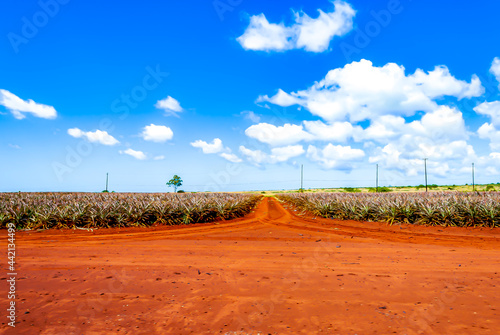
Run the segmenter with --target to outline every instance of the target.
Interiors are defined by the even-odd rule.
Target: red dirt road
[[[245,218],[218,223],[144,229],[104,229],[91,232],[77,231],[17,232],[17,269],[16,295],[17,323],[14,330],[7,325],[6,237],[0,242],[4,261],[0,305],[2,313],[0,333],[15,334],[500,334],[500,235],[499,230],[425,227],[405,225],[389,226],[385,224],[337,221],[297,215],[272,198],[265,198],[254,212]]]

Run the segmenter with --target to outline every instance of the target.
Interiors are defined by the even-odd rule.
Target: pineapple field
[[[345,220],[371,221],[386,222],[390,224],[399,223],[420,224],[438,226],[477,227],[500,227],[500,192],[436,192],[430,193],[416,192],[414,193],[377,194],[359,193],[313,193],[305,194],[297,193],[276,195],[279,200],[293,204],[300,209],[321,217]]]
[[[3,229],[10,223],[16,224],[17,229],[25,229],[29,230],[54,228],[58,229],[71,228],[96,228],[143,227],[155,225],[174,225],[194,223],[199,223],[231,219],[243,216],[251,211],[262,197],[253,195],[218,193],[204,194],[159,194],[121,193],[1,193],[0,198],[0,225]]]

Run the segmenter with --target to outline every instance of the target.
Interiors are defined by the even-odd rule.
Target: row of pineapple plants
[[[249,213],[258,203],[260,196],[253,195],[217,193],[203,194],[170,194],[110,193],[0,193],[0,227],[5,228],[8,223],[14,223],[18,229],[35,230],[33,229],[96,228],[125,227],[161,225],[174,225],[207,222],[237,218]]]
[[[500,227],[500,192],[472,192],[468,193],[458,192],[447,192],[431,193],[418,192],[414,193],[374,194],[359,193],[351,194],[342,193],[286,194],[276,196],[282,201],[290,203],[300,209],[321,217],[345,220],[371,221],[386,222],[390,224],[401,223],[418,224],[438,226],[479,227]]]

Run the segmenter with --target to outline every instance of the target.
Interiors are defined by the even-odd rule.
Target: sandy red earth
[[[500,334],[500,234],[499,230],[431,227],[331,220],[296,214],[292,208],[285,208],[275,199],[265,198],[253,213],[241,219],[217,223],[143,229],[118,229],[17,232],[17,269],[16,297],[17,321],[15,329],[7,325],[7,293],[0,296],[2,315],[0,333],[16,334]],[[3,238],[1,248],[5,259],[7,246]],[[6,287],[6,276],[2,276],[3,292]]]

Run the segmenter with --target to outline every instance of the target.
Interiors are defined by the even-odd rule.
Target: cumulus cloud
[[[238,163],[242,161],[239,157],[232,153],[230,149],[224,146],[222,142],[219,138],[215,138],[211,143],[205,141],[199,140],[190,143],[193,147],[200,148],[204,154],[217,154],[221,157],[229,161],[234,163]]]
[[[71,136],[77,138],[84,138],[92,143],[99,143],[103,145],[112,146],[120,143],[119,141],[105,131],[97,130],[93,132],[90,131],[86,132],[78,128],[71,128],[66,132]]]
[[[346,142],[351,139],[359,137],[359,134],[364,130],[359,126],[354,126],[348,122],[334,122],[330,124],[326,124],[321,121],[303,121],[306,130],[311,134],[311,138],[317,140],[325,141]]]
[[[54,119],[57,117],[57,113],[54,107],[34,102],[32,99],[24,100],[10,92],[4,89],[0,89],[0,105],[4,106],[8,110],[9,110],[16,119],[23,119],[27,116],[24,114],[31,114],[36,117],[47,119]]]
[[[305,152],[302,145],[290,145],[288,146],[272,148],[270,154],[268,154],[260,150],[255,150],[249,149],[244,146],[239,147],[240,152],[253,164],[257,165],[266,164],[273,164],[283,162],[285,162],[294,157],[300,156]]]
[[[476,113],[488,116],[490,117],[493,125],[500,128],[500,101],[495,101],[491,102],[485,102],[477,106],[473,109]]]
[[[254,125],[245,130],[246,135],[268,145],[272,148],[308,142],[307,156],[310,160],[327,169],[353,169],[360,160],[379,164],[384,170],[403,175],[412,176],[422,173],[423,159],[428,158],[428,172],[443,177],[452,174],[459,174],[464,166],[481,161],[468,141],[470,136],[462,112],[456,107],[442,104],[445,99],[454,98],[458,100],[482,96],[485,90],[477,76],[472,74],[470,81],[464,81],[453,76],[446,66],[437,66],[430,71],[417,70],[411,74],[405,74],[405,67],[392,63],[376,66],[366,59],[329,71],[324,78],[306,89],[287,93],[280,88],[274,96],[261,95],[256,102],[270,103],[285,107],[297,105],[317,116],[317,120],[305,120],[298,124],[275,125],[264,123]],[[489,140],[491,149],[500,153],[500,101],[482,103],[473,109],[478,113],[490,117],[492,123],[486,123],[476,132],[480,138]],[[272,162],[271,153],[239,148],[249,161],[264,163]],[[356,149],[353,143],[362,143],[364,150]],[[488,167],[485,162],[483,169]]]
[[[436,66],[434,70],[427,73],[420,69],[417,69],[415,73],[410,77],[414,83],[421,88],[423,93],[428,97],[432,99],[444,96],[454,96],[459,99],[477,97],[484,94],[485,90],[480,81],[477,75],[473,75],[470,83],[460,80],[458,80],[450,74],[449,69],[445,66]]]
[[[473,148],[464,141],[457,141],[444,145],[435,145],[431,143],[418,145],[422,150],[419,154],[417,150],[409,154],[402,151],[402,147],[394,143],[391,143],[382,148],[378,148],[376,153],[368,159],[370,163],[380,163],[384,169],[394,170],[402,172],[409,176],[415,176],[423,172],[424,164],[423,158],[428,158],[427,165],[427,169],[429,173],[442,177],[448,177],[460,172],[460,170],[463,165],[459,163],[455,168],[450,167],[450,163],[454,164],[453,159],[459,159],[468,155],[475,156]],[[463,159],[462,162],[468,161],[469,163],[470,159]]]
[[[129,148],[129,149],[123,151],[119,151],[120,154],[124,154],[129,155],[139,160],[144,160],[147,158],[145,154],[141,151],[137,151]]]
[[[215,138],[212,142],[213,143],[208,143],[204,141],[200,140],[191,143],[192,146],[198,148],[202,149],[203,153],[208,154],[215,154],[224,151],[224,147],[221,140],[219,138]]]
[[[408,125],[409,129],[408,132],[412,132],[416,135],[424,136],[433,140],[434,141],[459,139],[468,138],[462,113],[455,108],[444,106],[439,106],[436,110],[425,114],[420,121],[413,121]]]
[[[407,126],[406,121],[403,117],[390,115],[383,115],[371,121],[370,126],[362,131],[361,138],[367,140],[374,140],[378,142],[385,143],[389,141],[394,139],[399,136],[405,131]]]
[[[440,66],[427,73],[418,69],[414,74],[406,76],[404,67],[393,63],[389,63],[381,67],[373,66],[372,62],[364,59],[358,62],[353,62],[342,67],[329,71],[325,78],[305,90],[289,93],[279,90],[275,96],[269,97],[265,95],[258,98],[257,102],[268,102],[284,107],[296,104],[304,107],[311,113],[320,117],[329,122],[339,122],[348,120],[352,123],[374,119],[384,115],[405,116],[412,116],[419,111],[430,112],[437,108],[437,104],[433,99],[444,96],[453,96],[459,99],[475,97],[483,95],[484,89],[477,76],[473,76],[470,83],[456,79],[451,75],[446,67]]]
[[[478,134],[481,139],[486,139],[490,141],[490,148],[493,150],[500,151],[500,130],[497,129],[494,125],[489,123],[484,123],[478,130]]]
[[[476,156],[473,147],[460,137],[467,138],[467,133],[459,131],[455,136],[453,133],[453,129],[442,132],[435,133],[431,131],[418,130],[412,133],[411,130],[411,123],[407,128],[410,132],[402,135],[380,147],[378,147],[370,154],[369,163],[379,163],[386,169],[390,169],[400,171],[412,176],[417,175],[421,170],[422,163],[424,158],[428,158],[432,168],[431,172],[443,176],[453,170],[450,166],[450,162],[457,163],[469,161],[473,161]]]
[[[481,139],[486,139],[490,141],[490,149],[500,151],[500,101],[494,101],[492,102],[485,102],[481,104],[474,108],[474,111],[479,114],[488,116],[491,120],[491,123],[485,123],[478,129],[477,133]]]
[[[377,163],[381,164],[383,168],[391,170],[392,169],[404,172],[409,176],[413,176],[417,175],[420,170],[420,166],[423,166],[423,161],[419,158],[404,156],[402,156],[403,152],[402,149],[397,146],[396,143],[390,143],[382,148],[378,147],[369,159],[369,163]]]
[[[149,141],[162,143],[172,139],[173,137],[173,131],[168,127],[161,125],[156,125],[152,124],[143,128],[143,132],[140,135],[144,140]]]
[[[317,148],[316,146],[310,145],[307,150],[307,156],[310,160],[318,163],[325,168],[329,169],[334,168],[344,170],[348,170],[352,169],[353,165],[352,163],[363,159],[365,155],[364,151],[360,149],[351,148],[351,146],[334,145],[329,143],[322,149]]]
[[[279,146],[293,144],[312,137],[311,135],[305,131],[301,125],[284,124],[283,126],[277,126],[266,123],[259,123],[259,124],[251,126],[245,130],[245,134],[249,137],[256,139],[261,142],[266,143],[272,146]]]
[[[152,159],[155,160],[164,160],[166,157],[163,155],[158,155],[160,156],[156,156]]]
[[[500,62],[500,58],[496,57],[495,57],[493,61],[491,66],[490,71],[496,78],[498,82],[500,83]],[[499,89],[500,89],[500,85],[499,83]]]
[[[184,110],[178,101],[170,96],[168,96],[168,97],[162,100],[157,101],[156,105],[154,106],[158,109],[164,110],[167,115],[171,115],[177,117],[179,117],[178,113],[183,112]]]
[[[483,156],[476,160],[476,166],[481,169],[485,170],[487,175],[498,176],[500,172],[497,167],[500,166],[500,152],[492,152],[487,156]],[[464,172],[470,172],[470,167],[468,167]]]
[[[270,160],[272,163],[277,162],[284,162],[290,159],[291,158],[296,157],[301,155],[305,152],[302,145],[289,145],[289,146],[273,148],[271,150],[271,155],[269,156]]]
[[[278,24],[269,22],[264,14],[255,15],[250,17],[250,23],[243,35],[237,38],[237,40],[245,50],[266,51],[284,51],[294,49],[303,49],[310,52],[323,52],[327,50],[332,39],[336,36],[342,36],[352,30],[355,11],[350,4],[339,0],[333,1],[334,7],[334,11],[326,13],[318,8],[318,18],[312,18],[303,12],[295,12],[294,23],[287,27],[283,22]]]

